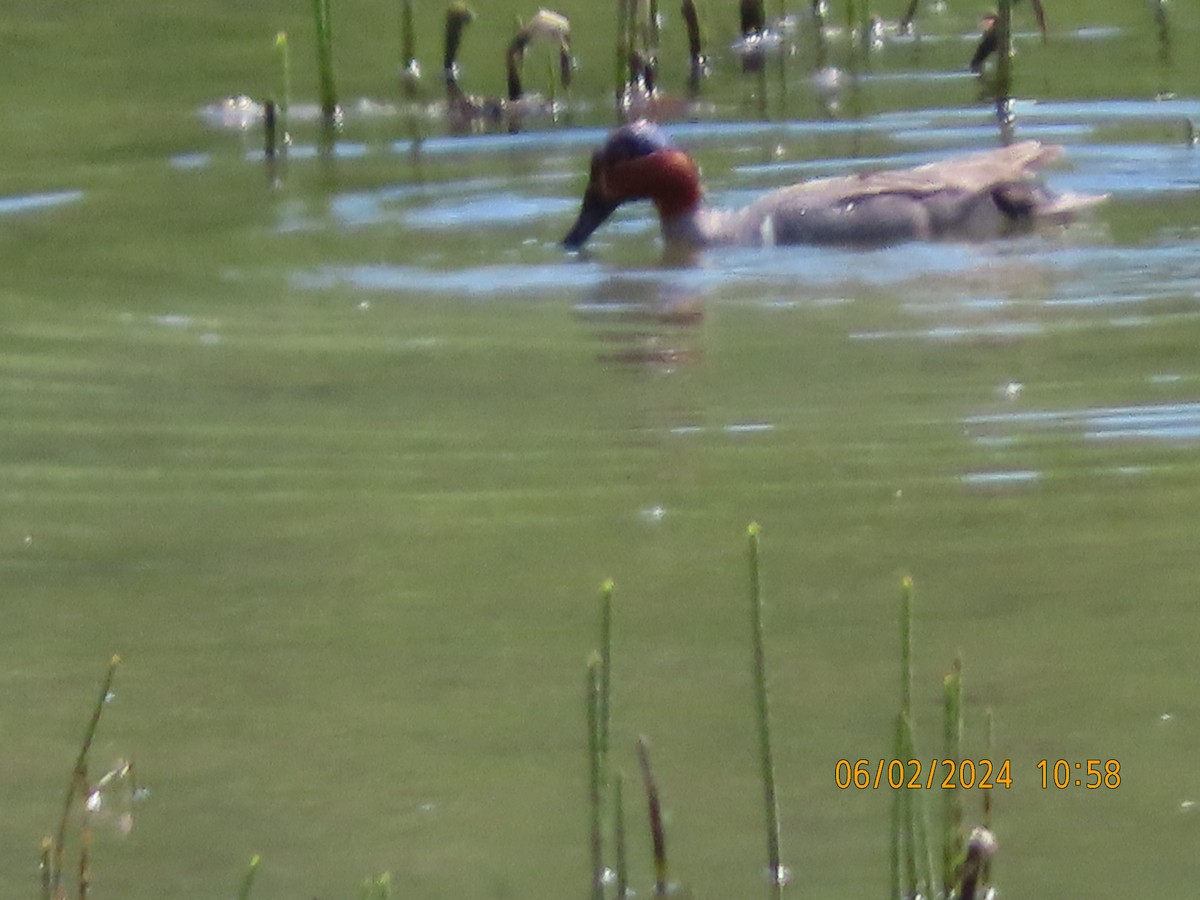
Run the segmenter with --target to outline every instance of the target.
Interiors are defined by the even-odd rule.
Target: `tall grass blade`
[[[602,762],[600,744],[600,714],[599,709],[601,657],[593,651],[587,662],[586,699],[588,742],[588,778],[589,840],[591,860],[591,897],[595,900],[604,900],[604,872],[602,826]]]
[[[985,759],[995,761],[994,724],[993,710],[990,707],[985,710]],[[995,792],[991,790],[982,790],[982,826],[990,832],[992,828],[993,796]],[[990,854],[983,862],[982,879],[984,884],[990,885],[994,883],[992,879],[992,858]]]
[[[615,55],[614,88],[615,101],[619,109],[629,81],[630,59],[631,48],[628,26],[630,18],[628,8],[632,0],[617,0],[616,6],[617,20]]]
[[[88,757],[103,710],[110,697],[113,680],[121,661],[119,654],[110,658],[110,664],[91,714],[71,775],[63,804],[63,808],[52,849],[52,860],[50,884],[51,895],[56,898],[60,895],[63,871],[64,847],[70,814],[76,797],[86,798],[88,787]]]
[[[619,770],[614,773],[612,784],[614,826],[614,853],[616,896],[617,900],[625,900],[629,896],[627,851],[623,799],[623,773]]]
[[[93,830],[91,824],[91,817],[85,805],[80,840],[80,853],[78,867],[78,900],[87,900],[91,886],[91,849],[93,841]]]
[[[963,813],[960,792],[955,781],[955,786],[942,792],[943,805],[942,880],[943,892],[948,892],[955,881],[955,874],[963,853],[963,838],[962,831]],[[954,762],[956,769],[961,764],[963,731],[962,710],[962,658],[956,658],[953,670],[945,676],[943,685],[944,701],[944,741],[943,758]]]
[[[264,141],[264,153],[268,163],[274,160],[277,150],[277,109],[275,101],[269,99],[264,102],[263,109]]]
[[[927,812],[922,791],[903,789],[901,816],[905,838],[904,847],[905,879],[907,891],[911,896],[919,893],[927,897],[931,897],[935,882],[933,858],[928,835],[929,829]],[[900,626],[901,648],[901,708],[897,740],[901,751],[896,757],[906,761],[918,758],[915,745],[915,729],[912,707],[914,675],[913,651],[914,583],[912,577],[906,576],[901,581],[901,607]]]
[[[247,900],[250,896],[252,887],[260,865],[261,859],[260,855],[256,854],[251,857],[246,873],[245,872],[237,896],[238,900]]]
[[[313,0],[313,10],[316,33],[316,40],[319,86],[319,100],[326,127],[336,124],[338,107],[333,69],[333,38],[330,8],[330,0]]]
[[[669,892],[669,876],[665,834],[659,793],[650,762],[647,740],[643,735],[637,742],[636,749],[647,799],[649,821],[653,851],[655,878],[654,897],[665,897]]]
[[[54,844],[53,840],[47,834],[42,841],[40,851],[39,871],[41,886],[41,900],[52,900],[51,886],[52,872],[52,851]]]
[[[768,688],[764,640],[764,620],[760,560],[760,527],[753,522],[747,529],[748,537],[753,664],[753,675],[766,832],[767,837],[768,877],[773,887],[772,894],[778,896],[786,879],[786,874],[781,864],[780,853],[780,830],[772,747]]]
[[[1047,41],[1047,24],[1044,9],[1040,0],[1032,0],[1032,4],[1037,24],[1042,37],[1043,41]]]
[[[907,821],[907,788],[903,786],[892,791],[890,815],[889,866],[889,900],[899,900],[903,897],[905,880],[901,867],[903,853],[907,845],[906,825]],[[904,718],[901,712],[897,717],[893,737],[892,760],[904,760],[903,751]]]
[[[408,99],[413,99],[417,96],[421,74],[419,63],[416,58],[414,11],[414,0],[401,0],[400,17],[401,59],[402,70],[400,77],[402,91]]]
[[[936,880],[933,852],[929,837],[929,819],[925,801],[925,791],[917,790],[904,790],[906,799],[905,812],[905,831],[907,836],[906,863],[908,874],[908,896],[934,897]],[[902,743],[903,751],[900,758],[907,760],[918,760],[915,744],[915,729],[911,716],[906,713],[902,715],[903,727]]]
[[[275,46],[279,56],[280,74],[279,125],[284,135],[285,145],[287,140],[288,126],[287,118],[291,99],[291,70],[290,49],[288,37],[286,31],[281,31],[276,34]]]
[[[391,879],[390,872],[385,872],[376,877],[369,877],[364,880],[360,893],[360,900],[388,900],[391,896]]]
[[[702,81],[706,73],[707,62],[703,52],[703,41],[697,8],[694,0],[683,0],[681,7],[681,15],[684,20],[687,32],[689,52],[689,74],[688,83],[689,93],[694,99],[697,95]]]
[[[901,585],[901,616],[900,625],[901,647],[901,712],[911,716],[914,677],[913,662],[913,615],[914,583],[912,577],[904,576]]]
[[[612,604],[615,584],[611,579],[604,582],[601,592],[600,654],[599,711],[599,751],[603,777],[607,777],[607,764],[610,736],[611,712],[611,696]]]
[[[998,98],[1006,98],[1011,96],[1012,66],[1013,53],[1011,19],[1011,12],[1012,0],[999,0],[997,18],[995,26],[997,30],[998,53],[996,75],[997,86],[996,91]]]

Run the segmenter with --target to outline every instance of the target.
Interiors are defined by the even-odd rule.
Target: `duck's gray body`
[[[698,170],[688,155],[672,147],[660,129],[647,123],[636,123],[615,132],[593,158],[592,173],[579,218],[564,243],[576,248],[624,201],[642,198],[653,200],[658,209],[666,243],[699,246],[718,244],[761,245],[813,244],[878,245],[913,240],[985,240],[1029,229],[1043,221],[1064,222],[1105,197],[1051,192],[1038,178],[1037,169],[1062,154],[1062,148],[1033,141],[905,169],[817,179],[774,191],[741,210],[710,210],[703,201]]]

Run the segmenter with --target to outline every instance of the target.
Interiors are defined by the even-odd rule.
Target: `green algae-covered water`
[[[1051,10],[1047,44],[1019,5],[1013,131],[1068,146],[1048,178],[1059,187],[1112,196],[1072,229],[982,246],[916,245],[873,251],[719,251],[691,261],[663,260],[649,209],[624,209],[581,259],[556,246],[575,214],[590,151],[610,125],[611,22],[602,8],[570,2],[580,69],[564,122],[533,121],[523,133],[450,136],[437,114],[379,110],[397,97],[398,11],[374,0],[334,4],[337,64],[347,123],[332,152],[319,152],[315,126],[297,120],[285,168],[267,177],[258,130],[211,114],[228,97],[277,92],[274,33],[291,33],[296,106],[315,95],[307,4],[63,4],[11,3],[0,28],[3,117],[0,182],[0,688],[0,895],[36,897],[38,842],[55,828],[75,754],[110,654],[124,657],[92,754],[93,777],[126,758],[149,790],[122,837],[120,792],[111,792],[95,823],[94,898],[232,896],[252,853],[263,855],[253,897],[354,897],[364,877],[389,870],[397,896],[462,898],[582,896],[587,889],[584,663],[596,640],[600,583],[615,578],[614,763],[625,770],[635,887],[652,888],[633,740],[648,735],[667,812],[672,878],[697,897],[749,897],[765,889],[746,603],[745,525],[761,522],[783,844],[795,897],[866,898],[886,895],[888,791],[837,789],[836,761],[888,758],[899,685],[899,581],[915,578],[918,741],[926,758],[939,756],[941,678],[959,652],[966,664],[968,755],[982,757],[984,709],[995,711],[995,759],[1011,761],[1012,789],[995,791],[996,881],[1007,896],[1186,895],[1197,880],[1200,584],[1200,150],[1187,142],[1200,118],[1200,15],[1189,5],[1063,3]],[[998,143],[995,112],[965,68],[978,9],[922,10],[919,41],[890,40],[864,62],[834,39],[826,62],[843,73],[834,109],[804,45],[762,89],[730,57],[736,13],[711,2],[701,7],[715,67],[701,106],[668,128],[702,163],[713,203],[736,204],[773,185],[865,165],[918,162]],[[480,5],[460,61],[470,90],[500,91],[500,57],[517,4]],[[1041,788],[1041,761],[1118,761],[1120,786]],[[442,8],[421,4],[418,39],[432,102]],[[664,9],[664,81],[683,84],[682,38],[674,9]],[[544,91],[548,56],[530,54],[530,83]]]

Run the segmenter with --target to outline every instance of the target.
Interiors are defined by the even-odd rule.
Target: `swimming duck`
[[[1063,148],[1031,141],[906,169],[816,179],[771,192],[742,210],[716,211],[705,206],[698,167],[689,155],[672,145],[662,128],[643,120],[616,129],[592,158],[590,174],[578,218],[562,243],[570,250],[580,249],[592,233],[626,200],[649,199],[656,205],[665,243],[695,247],[719,244],[763,245],[799,244],[882,245],[917,239],[979,240],[1031,229],[1037,222],[1067,222],[1078,211],[1105,199],[1101,196],[1054,194],[1035,177],[1036,168],[1060,156]]]

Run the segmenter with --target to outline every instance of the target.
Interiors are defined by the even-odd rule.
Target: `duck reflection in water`
[[[703,304],[695,292],[679,285],[672,279],[631,276],[615,276],[604,281],[585,302],[574,307],[577,317],[594,327],[596,339],[603,345],[597,359],[602,363],[668,372],[702,359],[703,353],[699,340],[704,318]]]

